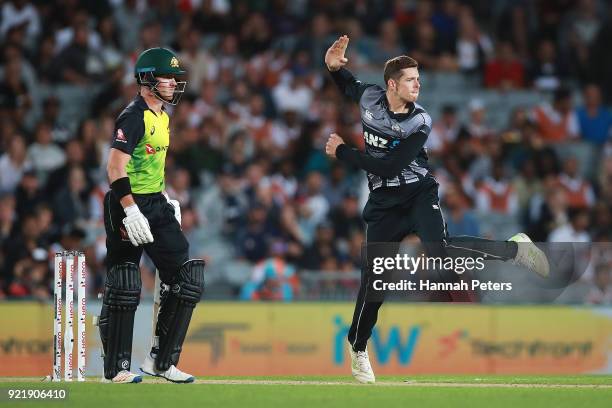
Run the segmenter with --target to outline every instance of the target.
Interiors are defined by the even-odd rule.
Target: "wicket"
[[[75,251],[64,251],[55,253],[54,274],[54,351],[52,381],[61,381],[62,357],[62,343],[63,341],[64,361],[64,380],[69,382],[73,380],[74,316],[74,274],[76,268],[77,281],[77,381],[85,381],[86,345],[85,320],[86,316],[86,291],[85,285],[86,263],[84,252]],[[66,302],[62,303],[62,277],[65,273],[65,284]],[[62,332],[62,306],[64,306],[65,321],[63,335]]]

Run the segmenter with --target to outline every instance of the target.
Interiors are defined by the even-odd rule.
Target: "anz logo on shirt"
[[[158,152],[165,151],[163,152],[167,151],[169,146],[158,146],[154,147],[150,144],[149,143],[145,144],[145,150],[148,155],[153,155],[157,153]]]
[[[385,149],[393,149],[399,144],[399,140],[390,140],[381,136],[376,135],[368,132],[364,132],[364,137],[365,143],[373,147]]]
[[[368,132],[364,132],[364,137],[365,143],[371,146],[381,148],[387,148],[387,146],[388,140],[382,137]]]

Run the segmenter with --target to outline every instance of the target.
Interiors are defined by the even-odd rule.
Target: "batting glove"
[[[153,242],[154,240],[148,221],[144,215],[141,212],[136,204],[134,204],[123,209],[125,210],[126,216],[123,220],[124,225],[131,243],[135,246]]]

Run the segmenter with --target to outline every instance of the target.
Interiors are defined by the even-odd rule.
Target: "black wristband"
[[[340,144],[336,149],[336,153],[335,151],[336,158],[342,161],[345,161],[346,159],[346,154],[348,154],[346,151],[346,150],[351,148],[346,145],[347,144]]]
[[[131,186],[130,181],[128,177],[123,177],[116,180],[110,184],[110,188],[115,195],[118,200],[121,200],[124,196],[132,194]]]

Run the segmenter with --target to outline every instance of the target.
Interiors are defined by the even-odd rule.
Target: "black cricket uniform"
[[[108,268],[128,262],[138,265],[144,248],[159,271],[161,281],[167,284],[172,284],[180,268],[188,259],[189,245],[174,214],[174,208],[162,193],[165,187],[164,180],[165,156],[169,146],[169,118],[165,110],[158,114],[150,110],[142,97],[138,95],[118,117],[111,147],[118,149],[132,156],[126,168],[132,189],[132,195],[142,214],[147,218],[155,242],[136,247],[131,244],[123,223],[125,213],[119,201],[111,190],[104,197],[104,220],[107,237],[107,257],[106,261]]]
[[[516,243],[502,243],[471,237],[448,237],[438,198],[438,184],[429,169],[427,155],[424,145],[431,130],[431,118],[422,106],[411,102],[408,113],[395,113],[390,111],[385,90],[381,86],[359,82],[348,70],[343,68],[330,74],[342,93],[359,104],[365,142],[365,153],[344,144],[338,147],[336,155],[339,160],[349,163],[366,171],[370,193],[369,198],[362,214],[367,226],[366,243],[385,242],[398,243],[409,234],[417,234],[423,243],[429,256],[473,256],[476,251],[487,259],[508,260],[516,255]],[[381,302],[366,300],[371,274],[366,266],[362,264],[362,276],[360,289],[348,338],[355,351],[363,351],[375,325]],[[366,265],[371,265],[370,259],[365,259]]]

